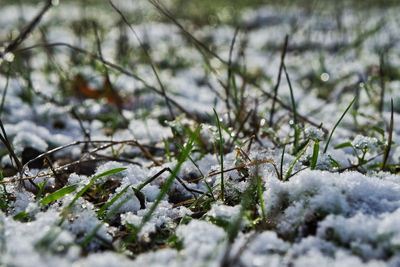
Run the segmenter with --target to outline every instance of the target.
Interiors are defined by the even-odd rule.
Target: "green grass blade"
[[[350,143],[352,142],[346,142],[342,143],[334,147],[334,149],[340,149],[346,147],[352,147],[354,146]]]
[[[284,178],[283,177],[283,168],[284,158],[286,146],[285,144],[283,147],[281,158],[280,167],[280,177]]]
[[[344,112],[341,116],[340,118],[335,125],[330,134],[327,142],[324,149],[323,153],[326,153],[331,139],[333,134],[335,130],[342,120],[347,113],[350,109],[353,104],[356,100],[357,96],[355,96]]]
[[[287,172],[285,176],[285,179],[283,180],[287,181],[288,180],[290,176],[292,171],[295,164],[305,152],[307,149],[311,141],[309,141],[305,147],[298,155],[291,165]]]
[[[46,205],[63,197],[66,195],[71,193],[75,191],[77,187],[77,185],[72,185],[65,187],[58,190],[50,194],[43,198],[40,202],[41,204]]]
[[[170,163],[171,161],[172,163],[172,159],[171,154],[169,149],[167,140],[164,138],[163,137],[163,141],[165,149],[166,152]]]
[[[238,136],[236,136],[230,131],[229,130],[225,125],[220,122],[220,125],[223,130],[229,135],[238,146],[242,146],[242,142],[239,141],[237,137]]]
[[[43,181],[43,182],[37,184],[39,188],[39,190],[36,196],[36,200],[38,201],[42,196],[44,192],[47,181],[47,179],[46,177]]]
[[[225,197],[224,180],[224,174],[223,169],[224,171],[223,156],[223,143],[221,129],[221,124],[217,113],[215,109],[213,109],[216,119],[217,127],[218,125],[219,138],[220,156],[221,174],[221,197],[222,201],[225,201]]]
[[[263,198],[262,193],[261,178],[257,173],[257,184],[258,192],[260,203],[262,213],[262,217],[265,221],[266,217],[265,211]]]
[[[98,216],[102,216],[110,206],[114,203],[127,191],[130,186],[131,185],[129,185],[125,187],[109,201],[105,204],[102,207],[97,213]]]
[[[319,150],[319,144],[318,140],[315,140],[314,143],[312,158],[310,166],[311,171],[312,170],[314,170],[317,163]]]

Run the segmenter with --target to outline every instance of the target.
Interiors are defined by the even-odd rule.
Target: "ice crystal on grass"
[[[357,135],[352,142],[352,145],[357,149],[363,150],[368,149],[374,149],[376,148],[378,144],[378,140],[376,138],[372,137],[368,137],[360,135]]]
[[[309,127],[307,128],[306,128],[304,132],[305,132],[306,137],[313,140],[319,140],[319,141],[324,139],[324,131],[323,133],[322,129],[314,127]]]

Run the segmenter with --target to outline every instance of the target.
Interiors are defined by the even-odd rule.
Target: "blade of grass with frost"
[[[37,184],[39,188],[39,190],[36,196],[37,201],[42,197],[45,187],[46,184],[48,179],[46,177],[43,181],[43,182]]]
[[[71,193],[75,191],[77,187],[76,183],[75,185],[71,185],[66,187],[64,187],[50,194],[43,198],[40,202],[42,205],[46,205],[63,197],[66,195]]]
[[[3,190],[4,192],[7,196],[8,198],[9,193],[7,191],[5,184],[2,184]],[[0,181],[3,181],[4,179],[3,171],[1,169],[0,171]]]
[[[283,69],[285,73],[286,78],[289,86],[291,99],[293,116],[294,130],[295,130],[294,137],[294,149],[293,154],[296,154],[298,151],[300,133],[299,128],[297,124],[298,123],[297,116],[296,105],[293,93],[293,89],[291,83],[286,67],[285,63],[283,61],[282,63]]]
[[[171,154],[169,149],[167,140],[164,138],[163,137],[163,141],[165,149],[166,152],[170,163],[171,161],[172,163],[172,159]]]
[[[190,138],[178,160],[177,164],[172,171],[171,175],[169,177],[165,182],[155,201],[148,211],[143,217],[141,223],[134,233],[128,237],[125,243],[128,243],[137,236],[142,228],[150,219],[152,215],[164,196],[166,195],[182,165],[188,156],[193,146],[194,141],[197,137],[199,135],[200,127],[197,127],[194,133],[190,135]]]
[[[311,141],[311,139],[306,145],[305,147],[298,155],[291,165],[287,172],[285,176],[285,179],[283,180],[287,181],[290,176],[292,171],[295,164],[305,152],[307,149]]]
[[[266,217],[265,211],[263,198],[262,193],[261,178],[257,173],[256,179],[257,177],[257,184],[258,192],[260,203],[262,213],[262,217],[265,221]]]
[[[224,124],[220,122],[221,129],[225,131],[233,140],[238,146],[242,146],[243,145],[241,141],[233,134],[232,133]],[[207,114],[211,121],[212,120],[215,119],[209,115],[210,114]]]
[[[215,109],[213,109],[215,115],[218,128],[219,136],[220,154],[221,175],[221,198],[223,202],[225,200],[224,183],[224,176],[223,169],[224,171],[223,158],[223,148],[221,128],[221,124],[217,113]]]
[[[240,142],[236,136],[230,131],[229,130],[224,124],[220,123],[221,127],[233,140],[238,146],[242,146],[242,142]]]
[[[318,160],[319,148],[319,142],[318,140],[314,140],[313,152],[311,161],[310,168],[312,170],[314,170]]]
[[[328,138],[328,140],[325,146],[323,153],[325,154],[327,151],[330,141],[335,130],[342,120],[347,113],[348,112],[355,101],[357,97],[355,96],[344,112],[339,119],[333,128]]]
[[[205,178],[205,176],[200,169],[197,163],[192,159],[190,155],[188,155],[188,158],[196,168],[199,172],[203,179],[204,183],[205,183],[208,190],[213,199],[214,201],[215,199],[215,198],[213,194],[212,190]],[[179,144],[177,144],[177,145],[181,151],[182,153],[184,149],[180,144]]]

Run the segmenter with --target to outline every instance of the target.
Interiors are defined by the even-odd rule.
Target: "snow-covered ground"
[[[244,11],[234,46],[235,28],[226,24],[198,27],[187,21],[180,22],[198,40],[207,40],[210,48],[223,62],[196,45],[168,19],[138,21],[132,24],[133,33],[111,6],[87,8],[62,3],[48,10],[37,27],[14,53],[4,54],[0,63],[1,121],[16,154],[23,157],[33,148],[33,156],[78,141],[84,141],[49,154],[52,163],[24,168],[22,177],[34,177],[33,183],[18,181],[20,174],[4,178],[0,190],[0,265],[9,266],[352,266],[400,266],[400,260],[400,147],[400,127],[396,124],[400,110],[400,35],[399,8],[355,10],[343,8],[315,12],[297,7],[281,9],[269,6]],[[11,5],[0,8],[0,45],[4,48],[19,32],[39,11],[40,7]],[[282,73],[278,97],[287,107],[276,104],[272,128],[269,124],[272,101],[265,93],[273,94],[281,60],[281,53],[286,33],[289,38],[285,62],[296,105],[298,124],[294,125],[290,90],[286,74]],[[165,168],[172,170],[180,164],[176,144],[190,144],[187,128],[194,132],[200,124],[201,129],[194,148],[182,164],[168,192],[163,192],[172,175]],[[235,169],[224,173],[225,193],[221,189],[221,165],[219,151],[219,132],[214,120],[213,107],[224,125],[239,117],[222,135],[226,150],[223,156],[224,170]],[[118,5],[124,13],[145,17],[157,15],[157,10],[144,0],[135,5],[120,0]],[[160,86],[136,35],[158,68],[157,74],[169,97],[176,120],[172,119]],[[226,105],[226,90],[222,87],[229,75],[232,96],[236,85],[238,97],[243,96],[240,108]],[[383,172],[381,166],[388,142],[391,116],[391,98],[394,104],[394,126],[391,136],[393,143]],[[4,174],[12,172],[12,160],[3,144],[1,166]],[[86,165],[57,169],[64,164],[80,159],[93,160]],[[120,100],[114,100],[104,84],[108,76]],[[228,73],[225,62],[238,63],[240,73]],[[53,191],[72,189],[51,201],[44,201]],[[255,177],[260,177],[262,194],[252,193]],[[299,129],[299,149],[295,152],[294,127]],[[346,114],[330,140],[329,136],[342,114]],[[382,77],[384,81],[385,92],[380,112]],[[79,193],[90,183],[90,190],[80,197]],[[228,132],[237,134],[238,143],[234,142]],[[253,200],[246,207],[245,200],[250,193]],[[239,74],[245,72],[251,77],[246,80]],[[201,191],[206,194],[193,204],[193,199],[201,196]],[[88,53],[104,59],[95,61]],[[344,112],[355,97],[351,110]],[[67,48],[66,44],[88,51]],[[36,187],[44,184],[42,194]],[[92,88],[85,95],[84,86]],[[55,178],[49,165],[56,169]],[[120,143],[106,147],[111,141]],[[101,57],[97,42],[101,43]]]

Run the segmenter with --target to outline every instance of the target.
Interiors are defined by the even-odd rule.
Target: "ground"
[[[0,127],[1,131],[0,232],[0,263],[6,266],[137,266],[398,266],[400,262],[400,147],[400,129],[396,123],[400,109],[400,59],[398,6],[390,1],[370,5],[349,1],[311,3],[284,1],[279,5],[261,1],[205,1],[195,7],[187,1],[144,0],[103,2],[51,1],[16,3],[8,2],[0,8]]]

